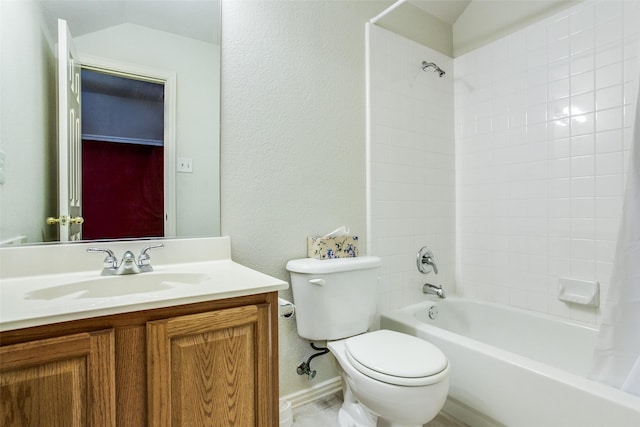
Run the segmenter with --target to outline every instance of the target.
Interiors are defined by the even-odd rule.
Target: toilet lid
[[[405,334],[388,330],[379,330],[346,339],[345,344],[347,356],[352,365],[362,373],[375,379],[392,384],[412,386],[426,385],[439,381],[441,377],[440,374],[448,368],[448,362],[444,354],[436,347],[427,341]]]

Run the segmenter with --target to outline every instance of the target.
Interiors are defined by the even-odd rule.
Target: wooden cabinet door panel
[[[1,403],[0,422],[1,426],[115,426],[115,360],[113,330],[85,333],[0,347],[0,399]]]
[[[151,322],[147,323],[148,360],[149,424],[153,426],[266,426],[271,425],[270,419],[271,397],[269,393],[269,379],[272,374],[269,359],[271,341],[269,339],[269,305],[251,305]]]

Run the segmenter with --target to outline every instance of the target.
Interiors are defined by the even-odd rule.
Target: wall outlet
[[[177,159],[178,163],[177,168],[177,172],[188,173],[192,173],[193,171],[193,163],[192,158],[188,158],[180,157]]]

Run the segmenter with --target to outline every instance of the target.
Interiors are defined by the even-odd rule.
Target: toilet
[[[327,346],[338,362],[344,388],[344,402],[339,412],[340,427],[419,427],[434,418],[444,405],[449,387],[449,364],[444,354],[434,345],[413,336],[390,330],[367,331],[373,322],[376,311],[377,281],[377,269],[381,263],[381,259],[373,256],[322,260],[307,258],[288,261],[286,268],[290,273],[296,313],[297,332],[303,339],[327,341]]]

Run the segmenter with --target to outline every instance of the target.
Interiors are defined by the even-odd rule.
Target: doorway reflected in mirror
[[[121,75],[115,75],[105,70],[86,69],[82,69],[82,165],[83,239],[114,239],[138,237],[164,237],[164,176],[163,172],[164,152],[164,83]]]

